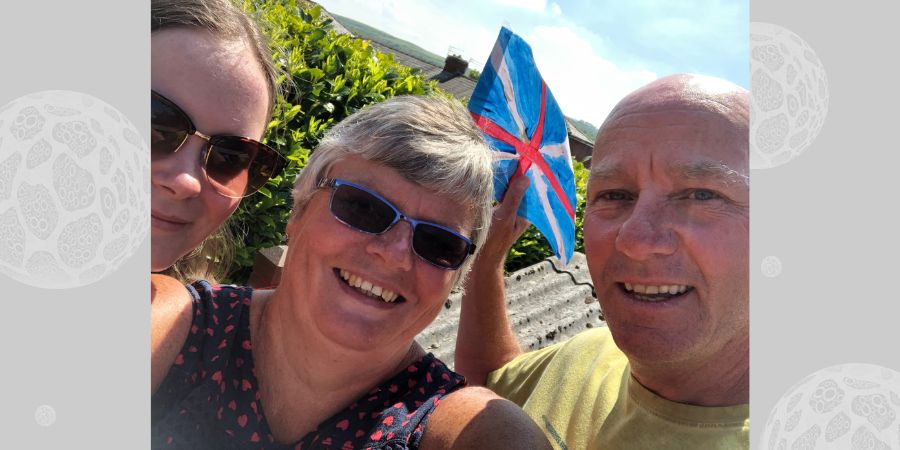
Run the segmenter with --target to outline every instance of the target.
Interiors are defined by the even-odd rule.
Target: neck
[[[710,407],[733,406],[749,403],[749,347],[745,341],[743,345],[729,346],[712,356],[707,356],[703,361],[691,362],[664,363],[652,362],[648,364],[629,358],[632,375],[640,384],[663,398],[675,402]]]
[[[287,292],[276,290],[263,299],[253,338],[254,361],[266,417],[276,438],[283,442],[295,441],[314,429],[316,425],[344,408],[373,388],[422,356],[425,352],[412,340],[408,345],[362,351],[343,348],[315,333],[315,327],[300,325],[291,305],[292,299]]]

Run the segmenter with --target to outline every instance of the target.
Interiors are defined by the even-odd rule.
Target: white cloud
[[[551,4],[551,14],[554,16],[561,16],[562,12],[561,8],[559,4],[555,2]]]
[[[541,73],[566,116],[588,121],[597,126],[601,124],[612,107],[624,96],[639,87],[657,78],[657,74],[648,70],[634,70],[621,67],[614,62],[602,57],[595,52],[590,42],[584,37],[584,33],[567,26],[537,26],[532,32],[522,36],[532,48],[535,59]]]
[[[547,6],[547,0],[495,0],[496,4],[504,6],[509,6],[519,8],[538,13],[544,13]]]

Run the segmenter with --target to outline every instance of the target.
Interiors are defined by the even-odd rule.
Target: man
[[[584,217],[585,252],[594,287],[608,326],[587,330],[569,340],[523,355],[507,320],[503,293],[502,262],[507,250],[528,224],[514,215],[528,182],[513,182],[505,202],[498,207],[489,239],[473,268],[463,300],[455,368],[476,384],[483,383],[523,407],[559,448],[688,449],[749,448],[749,299],[748,272],[749,197],[748,160],[749,98],[746,90],[722,80],[692,75],[673,75],[654,81],[622,99],[600,128],[594,147]]]

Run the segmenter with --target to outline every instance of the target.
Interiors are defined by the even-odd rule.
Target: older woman
[[[484,240],[491,215],[491,153],[460,103],[440,98],[399,97],[365,109],[347,118],[328,133],[296,181],[294,213],[287,227],[290,241],[281,284],[272,292],[196,283],[187,291],[172,279],[154,278],[153,320],[153,445],[157,448],[425,448],[545,448],[548,444],[539,429],[514,405],[481,388],[462,388],[466,382],[413,340],[436,316],[453,287],[460,285],[474,254]]]
[[[277,152],[259,142],[268,122],[276,96],[276,73],[267,44],[254,22],[230,0],[153,0],[151,49],[152,69],[151,115],[152,119],[151,206],[151,271],[166,271],[181,278],[209,277],[226,267],[206,267],[207,255],[222,259],[223,239],[206,239],[217,231],[238,206],[241,198],[253,193],[280,170],[283,160]]]

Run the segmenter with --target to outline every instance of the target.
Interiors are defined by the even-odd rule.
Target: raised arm
[[[498,396],[490,390],[480,387],[468,387],[455,392],[442,399],[429,419],[427,428],[421,446],[422,450],[443,450],[447,449],[460,450],[479,449],[539,450],[552,449],[546,437],[537,425],[515,404]]]
[[[190,296],[184,285],[176,279],[167,276],[151,274],[151,394],[155,392],[165,378],[179,353],[188,335],[192,318],[192,305]]]
[[[512,182],[503,200],[495,209],[487,240],[474,262],[465,285],[465,292],[462,299],[455,354],[455,371],[465,376],[471,385],[484,385],[488,373],[503,366],[522,352],[518,339],[508,323],[503,272],[505,258],[510,248],[530,224],[515,214],[529,184],[529,178],[522,176]]]

